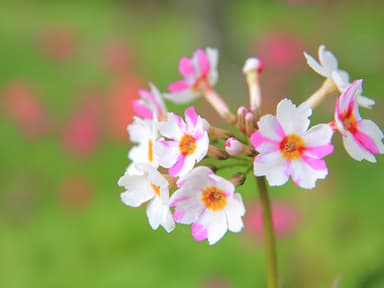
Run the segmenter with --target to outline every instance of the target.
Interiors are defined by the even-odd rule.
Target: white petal
[[[183,129],[185,125],[185,124],[181,118],[181,117],[173,113],[168,113],[167,116],[167,121],[162,121],[158,123],[158,127],[160,134],[166,137],[172,139],[176,139],[174,140],[181,138],[183,134]]]
[[[177,186],[179,187],[183,186],[188,185],[188,189],[193,190],[197,190],[211,183],[209,175],[213,173],[212,170],[205,166],[198,166],[193,169],[188,173],[182,177],[181,176],[177,182]]]
[[[305,52],[304,51],[304,55],[307,61],[307,64],[317,73],[324,77],[329,78],[330,76],[326,69],[322,66],[309,54]]]
[[[154,198],[149,204],[146,211],[149,222],[151,227],[155,230],[161,225],[167,232],[171,232],[175,227],[175,224],[168,206],[163,204],[158,198]]]
[[[196,141],[196,150],[194,154],[197,162],[201,161],[207,154],[209,146],[209,138],[207,133],[205,133],[205,135],[201,138]]]
[[[200,96],[201,94],[200,92],[196,92],[192,90],[188,89],[189,90],[184,90],[179,92],[169,93],[165,93],[164,96],[165,98],[170,100],[178,104],[185,104],[194,100]]]
[[[243,226],[243,222],[241,217],[245,214],[245,208],[243,202],[239,193],[235,193],[233,196],[233,199],[231,199],[225,208],[225,212],[227,217],[228,229],[229,231],[234,232],[239,232],[242,230]]]
[[[135,117],[134,121],[132,124],[128,125],[127,129],[130,137],[130,140],[135,143],[140,143],[148,141],[147,139],[151,137],[152,136],[152,132],[153,120],[147,119],[144,120],[137,117]]]
[[[213,86],[217,83],[218,79],[218,72],[217,68],[218,64],[218,50],[214,48],[207,48],[206,51],[209,63],[210,63],[209,79],[209,83],[212,87]]]
[[[223,237],[227,231],[227,225],[226,216],[224,210],[216,211],[212,211],[208,209],[206,209],[197,222],[199,224],[206,228],[208,231],[208,241],[210,245],[213,245]]]
[[[316,181],[318,179],[323,179],[327,176],[328,172],[327,169],[317,170],[313,169],[303,161],[301,160],[293,160],[290,165],[291,167],[291,174],[294,182],[299,186],[305,189],[311,189],[315,187]]]
[[[347,79],[347,81],[344,79],[349,78],[349,76],[346,71],[338,70],[336,71],[332,71],[331,76],[332,80],[333,80],[337,87],[340,92],[344,91],[349,84],[350,84]],[[343,74],[344,73],[346,74]]]
[[[188,173],[188,172],[192,170],[196,163],[195,157],[192,155],[185,157],[184,165],[183,166],[179,172],[178,171],[177,176],[181,177]]]
[[[375,157],[368,151],[364,149],[364,148],[360,146],[349,132],[348,131],[345,137],[343,137],[343,143],[346,150],[349,155],[354,159],[358,161],[365,159],[373,163],[377,162],[376,161]]]
[[[168,168],[174,165],[180,153],[178,147],[178,143],[169,141],[168,140],[166,144],[162,144],[161,142],[155,142],[153,149],[158,159],[159,163],[162,167]]]
[[[126,205],[134,207],[138,207],[138,206],[154,197],[154,194],[145,176],[123,176],[119,181],[119,186],[124,186],[127,191],[121,194],[121,199]]]
[[[259,130],[263,137],[267,138],[280,142],[285,136],[284,132],[278,120],[275,116],[269,114],[267,115],[262,116],[258,122]]]
[[[172,194],[170,203],[175,207],[174,218],[178,223],[186,224],[190,224],[197,221],[201,214],[206,208],[201,201],[201,196],[200,191],[194,190],[184,189],[184,187]]]
[[[338,63],[337,59],[333,53],[326,49],[324,45],[321,45],[319,48],[319,59],[322,66],[329,72],[335,71],[338,70]]]
[[[277,113],[276,117],[283,128],[285,134],[295,133],[301,135],[308,129],[310,123],[309,116],[311,115],[312,111],[308,105],[304,103],[297,107],[293,104],[291,100],[287,99],[282,99],[279,103],[277,107]]]
[[[306,146],[318,146],[322,145],[329,144],[333,135],[333,131],[331,127],[327,124],[318,124],[309,129],[303,136],[305,143]]]
[[[287,168],[288,168],[287,160],[282,157],[280,152],[274,152],[266,154],[260,154],[255,157],[254,162],[254,172],[255,176],[266,176],[268,181],[271,186],[277,186],[282,185],[288,181],[289,177]]]
[[[128,157],[132,162],[139,163],[139,162],[143,163],[147,163],[148,161],[148,150],[147,145],[136,145],[138,146],[134,146],[129,150]]]
[[[232,182],[229,181],[222,177],[215,174],[211,174],[209,177],[213,180],[212,183],[212,184],[226,193],[228,197],[232,197],[233,191],[234,193],[235,188]]]
[[[375,101],[374,100],[369,98],[365,96],[363,96],[361,95],[357,97],[357,101],[359,105],[365,108],[371,109],[372,107],[375,103]]]

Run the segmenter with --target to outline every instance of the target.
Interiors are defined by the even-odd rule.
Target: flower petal
[[[319,48],[319,60],[322,66],[329,72],[330,72],[338,70],[338,63],[337,59],[333,53],[328,50],[325,49],[327,48],[323,45],[322,44]]]
[[[304,51],[304,55],[307,61],[307,63],[314,71],[322,76],[327,78],[330,77],[330,76],[326,69],[317,62],[314,57],[313,57],[309,54],[305,52]]]
[[[286,135],[287,134],[296,133],[301,135],[308,129],[310,122],[309,117],[312,113],[311,109],[305,102],[297,107],[293,104],[291,100],[287,99],[282,99],[279,103],[277,107],[277,114],[276,116]]]
[[[275,116],[269,114],[261,117],[258,123],[259,130],[263,137],[266,138],[270,139],[274,141],[280,142],[285,136],[283,129],[278,120]],[[255,148],[261,144],[258,140],[259,140],[255,134],[253,141],[251,135],[251,141]]]
[[[180,74],[184,77],[187,77],[192,75],[195,74],[195,69],[193,64],[192,59],[185,57],[184,57],[180,60],[179,65],[179,70]]]
[[[375,157],[368,151],[365,148],[358,144],[358,143],[351,133],[347,132],[345,136],[343,138],[343,143],[346,150],[349,155],[354,159],[358,161],[360,161],[364,159],[368,160],[370,162],[375,163],[376,161]]]
[[[126,192],[120,194],[121,200],[127,205],[133,207],[137,207],[154,197],[154,193],[150,187],[148,182],[144,176],[133,176],[123,175],[119,180],[118,184],[126,189]]]
[[[208,241],[210,245],[213,245],[223,237],[227,231],[227,227],[226,216],[224,210],[214,211],[212,211],[208,209],[206,209],[200,217],[196,224],[199,224],[208,230]]]
[[[333,135],[333,131],[331,127],[327,124],[318,124],[309,129],[303,136],[303,138],[305,142],[305,146],[313,146],[313,147],[326,145],[330,143]]]
[[[200,92],[189,89],[186,90],[180,91],[179,92],[167,93],[164,94],[164,97],[170,100],[175,103],[180,104],[185,104],[194,100],[202,94]]]
[[[228,230],[232,232],[240,232],[242,229],[244,225],[241,217],[244,216],[245,212],[245,208],[240,194],[239,193],[234,193],[232,201],[229,201],[228,205],[225,207],[225,211],[227,219],[228,226]]]
[[[176,142],[161,140],[163,141],[159,141],[155,142],[153,149],[156,156],[157,156],[159,163],[162,167],[168,168],[174,165],[176,162],[180,153],[179,152],[178,143]]]
[[[375,104],[375,101],[374,100],[369,98],[365,96],[360,95],[357,97],[357,101],[359,105],[365,108],[371,109],[374,104]]]
[[[288,164],[287,160],[282,157],[280,152],[271,152],[273,153],[261,154],[257,155],[254,160],[254,172],[255,176],[266,176],[268,181],[271,186],[277,186],[282,185],[288,181],[289,177],[288,168]]]
[[[155,197],[149,204],[146,211],[150,226],[155,230],[161,225],[168,233],[172,231],[175,227],[175,224],[172,215],[168,206],[163,204],[160,200],[159,198]]]
[[[292,176],[293,181],[300,187],[306,189],[311,189],[315,187],[317,179],[323,179],[327,176],[328,172],[326,166],[321,166],[322,160],[316,160],[321,162],[311,163],[314,165],[318,165],[317,169],[313,169],[313,166],[306,162],[302,160],[292,160],[290,166],[290,172]]]

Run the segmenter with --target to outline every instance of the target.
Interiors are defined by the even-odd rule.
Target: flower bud
[[[231,137],[227,139],[224,146],[227,153],[231,155],[235,155],[239,154],[242,150],[242,146],[243,146],[241,142],[234,137]]]

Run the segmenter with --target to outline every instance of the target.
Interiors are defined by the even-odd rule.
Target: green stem
[[[274,231],[273,227],[272,218],[271,207],[266,184],[265,177],[256,177],[260,198],[261,203],[263,224],[264,234],[265,243],[267,251],[268,284],[267,287],[270,288],[277,288],[278,286],[277,260],[276,253],[276,249]]]

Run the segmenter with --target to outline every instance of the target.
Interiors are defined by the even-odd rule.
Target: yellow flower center
[[[147,154],[149,163],[152,163],[153,161],[153,141],[150,139],[148,142],[148,152]]]
[[[227,198],[224,192],[220,189],[214,186],[207,186],[202,192],[202,194],[201,199],[204,205],[209,209],[215,211],[223,209],[226,206],[227,202]]]
[[[192,135],[186,134],[181,139],[179,146],[180,153],[184,155],[185,156],[192,154],[193,154],[196,149],[196,141],[194,137]]]
[[[152,183],[151,182],[151,187],[155,194],[159,197],[160,197],[160,187]]]
[[[294,160],[300,158],[303,152],[304,152],[305,146],[304,140],[299,136],[295,134],[288,134],[280,143],[280,150],[284,158],[288,159],[289,160]]]

